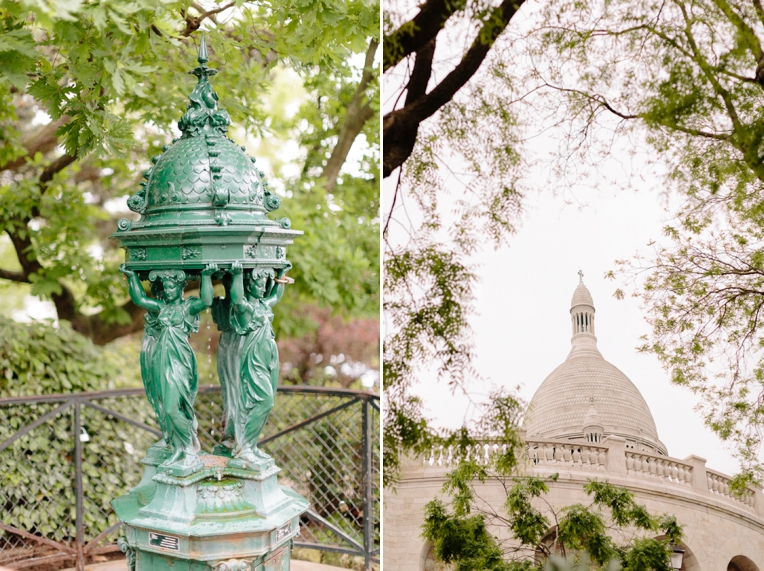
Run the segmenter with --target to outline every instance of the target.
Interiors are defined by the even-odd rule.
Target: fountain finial
[[[199,48],[198,61],[200,65],[205,66],[209,59],[204,33],[202,33],[201,38],[200,44]]]

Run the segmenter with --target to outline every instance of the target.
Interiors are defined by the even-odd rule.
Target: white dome
[[[596,338],[591,332],[582,332],[574,328],[571,351],[566,360],[545,379],[531,400],[527,410],[524,426],[528,438],[577,440],[583,438],[582,431],[585,425],[596,417],[598,425],[603,428],[603,435],[616,435],[625,438],[629,447],[652,450],[667,455],[666,447],[660,442],[651,412],[640,392],[624,373],[603,358],[596,346]],[[574,294],[572,307],[585,303],[593,308],[593,302],[588,290],[583,284],[579,284]]]

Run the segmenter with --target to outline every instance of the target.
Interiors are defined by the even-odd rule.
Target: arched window
[[[727,571],[759,571],[758,567],[752,560],[745,556],[741,555],[737,555],[730,560],[727,567]]]

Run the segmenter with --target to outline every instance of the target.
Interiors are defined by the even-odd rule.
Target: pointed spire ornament
[[[121,237],[126,239],[132,231],[183,224],[186,228],[212,225],[224,227],[253,225],[279,228],[280,237],[290,237],[284,245],[278,239],[272,245],[276,250],[267,250],[269,259],[285,262],[284,247],[298,232],[287,232],[291,224],[288,219],[272,220],[266,216],[279,208],[282,199],[269,189],[263,172],[255,167],[255,158],[246,155],[246,148],[238,145],[226,135],[232,120],[222,107],[209,79],[218,71],[207,66],[209,56],[206,38],[202,34],[197,58],[199,65],[189,72],[199,79],[188,97],[189,101],[185,112],[178,122],[182,136],[163,148],[162,153],[152,158],[153,166],[144,172],[145,182],[140,183],[140,189],[128,199],[128,207],[143,216],[137,221],[122,219],[117,226]],[[130,248],[130,263],[136,263],[135,269],[153,269],[151,261],[143,253],[158,252],[136,242],[136,249]],[[190,266],[197,270],[201,256],[194,255],[198,248],[181,252],[184,269]],[[262,261],[262,248],[258,252],[257,260]],[[253,244],[247,242],[248,251],[252,251]]]
[[[200,44],[199,48],[198,61],[200,65],[205,66],[209,59],[204,33],[202,33],[201,38]]]

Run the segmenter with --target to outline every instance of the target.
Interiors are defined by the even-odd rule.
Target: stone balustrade
[[[435,466],[450,467],[456,465],[460,460],[460,456],[455,453],[454,447],[448,447],[440,446],[435,448],[427,455],[422,458],[422,465],[427,466]],[[472,447],[468,447],[466,453],[466,460],[476,461],[480,464],[484,464],[488,463],[490,456],[499,451],[506,452],[507,448],[507,444],[479,444]]]
[[[526,439],[525,453],[530,467],[572,472],[581,471],[589,473],[597,472],[603,475],[612,474],[613,478],[622,477],[651,480],[664,485],[689,488],[701,494],[714,496],[725,502],[729,502],[747,511],[764,514],[764,497],[760,491],[751,488],[742,496],[732,494],[730,488],[731,478],[723,474],[706,468],[705,459],[693,456],[682,460],[653,453],[626,448],[626,443],[622,438],[610,436],[599,444],[559,440]],[[449,469],[460,462],[461,454],[452,447],[440,446],[421,459],[421,467],[439,467]],[[493,454],[507,451],[506,445],[495,443],[482,443],[466,449],[466,459],[476,461],[481,464],[487,464]]]
[[[526,452],[531,462],[535,465],[542,465],[559,467],[564,469],[571,468],[581,468],[605,471],[607,464],[607,454],[608,450],[606,446],[547,440],[526,440]]]
[[[708,492],[713,494],[717,494],[726,498],[742,504],[753,510],[755,499],[755,492],[749,489],[744,495],[740,496],[731,494],[730,488],[731,478],[713,470],[707,469],[706,473]]]
[[[693,466],[685,462],[669,457],[649,453],[632,451],[627,449],[625,453],[626,465],[627,474],[646,475],[664,479],[681,484],[693,486]]]

